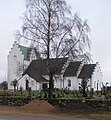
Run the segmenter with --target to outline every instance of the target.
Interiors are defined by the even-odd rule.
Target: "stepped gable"
[[[80,74],[79,74],[78,78],[91,78],[91,76],[96,66],[96,64],[85,64],[81,70]]]
[[[64,72],[64,77],[75,76],[77,75],[77,72],[79,67],[81,63],[81,61],[76,61],[78,62],[70,62],[67,68],[66,69],[65,74]]]
[[[28,47],[21,45],[19,43],[17,43],[17,41],[14,41],[13,47],[11,48],[11,50],[13,49],[14,45],[17,45],[18,48],[23,56],[24,55],[24,60],[28,60],[28,61],[30,60],[30,54],[33,48],[34,52],[35,52],[36,57],[38,59],[40,58],[40,55],[36,48],[32,46]],[[11,51],[9,51],[9,54],[11,53]],[[9,56],[9,55],[8,56]]]

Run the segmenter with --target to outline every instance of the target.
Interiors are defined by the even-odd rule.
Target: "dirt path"
[[[27,115],[0,115],[0,120],[86,120],[86,119],[72,118],[59,117],[53,116],[46,116],[38,115],[34,116],[30,115],[26,116]]]
[[[87,119],[79,118],[78,118],[74,116],[64,115],[66,116],[62,115],[49,113],[36,113],[28,112],[23,110],[19,107],[11,106],[6,106],[0,105],[0,120],[85,120]]]

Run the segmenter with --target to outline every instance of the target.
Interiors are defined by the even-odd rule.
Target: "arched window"
[[[96,88],[96,81],[94,81],[94,88]]]
[[[13,57],[14,61],[17,61],[17,55],[14,55]]]
[[[68,87],[71,87],[71,80],[68,80]]]
[[[26,78],[26,90],[30,89],[29,88],[29,82]]]

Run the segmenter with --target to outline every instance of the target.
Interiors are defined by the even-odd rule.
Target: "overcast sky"
[[[91,52],[94,63],[99,62],[103,75],[103,79],[106,83],[107,80],[110,84],[111,82],[111,46],[110,48],[111,44],[111,0],[66,0],[67,2],[72,8],[73,13],[78,13],[81,19],[85,20],[86,18],[88,21],[88,23],[91,29],[91,34],[90,38],[92,42]],[[25,4],[24,0],[10,0],[10,2],[7,0],[0,0],[0,81],[4,79],[4,75],[5,77],[7,74],[7,56],[14,42],[15,38],[14,34],[16,30],[20,30],[22,25],[22,22],[20,18],[25,10]]]

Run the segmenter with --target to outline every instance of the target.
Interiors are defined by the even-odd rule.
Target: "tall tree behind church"
[[[47,59],[47,68],[49,75],[49,91],[51,94],[51,89],[53,89],[53,77],[54,73],[50,66],[49,59],[53,57],[53,58],[68,57],[72,60],[84,60],[89,61],[90,59],[90,55],[88,51],[90,47],[90,42],[89,35],[90,29],[86,21],[82,21],[77,14],[72,15],[70,7],[67,4],[65,0],[26,0],[26,11],[24,14],[23,18],[23,22],[22,31],[18,31],[17,34],[17,39],[20,40],[27,40],[34,42],[36,45],[37,49],[41,55],[41,57]]]

